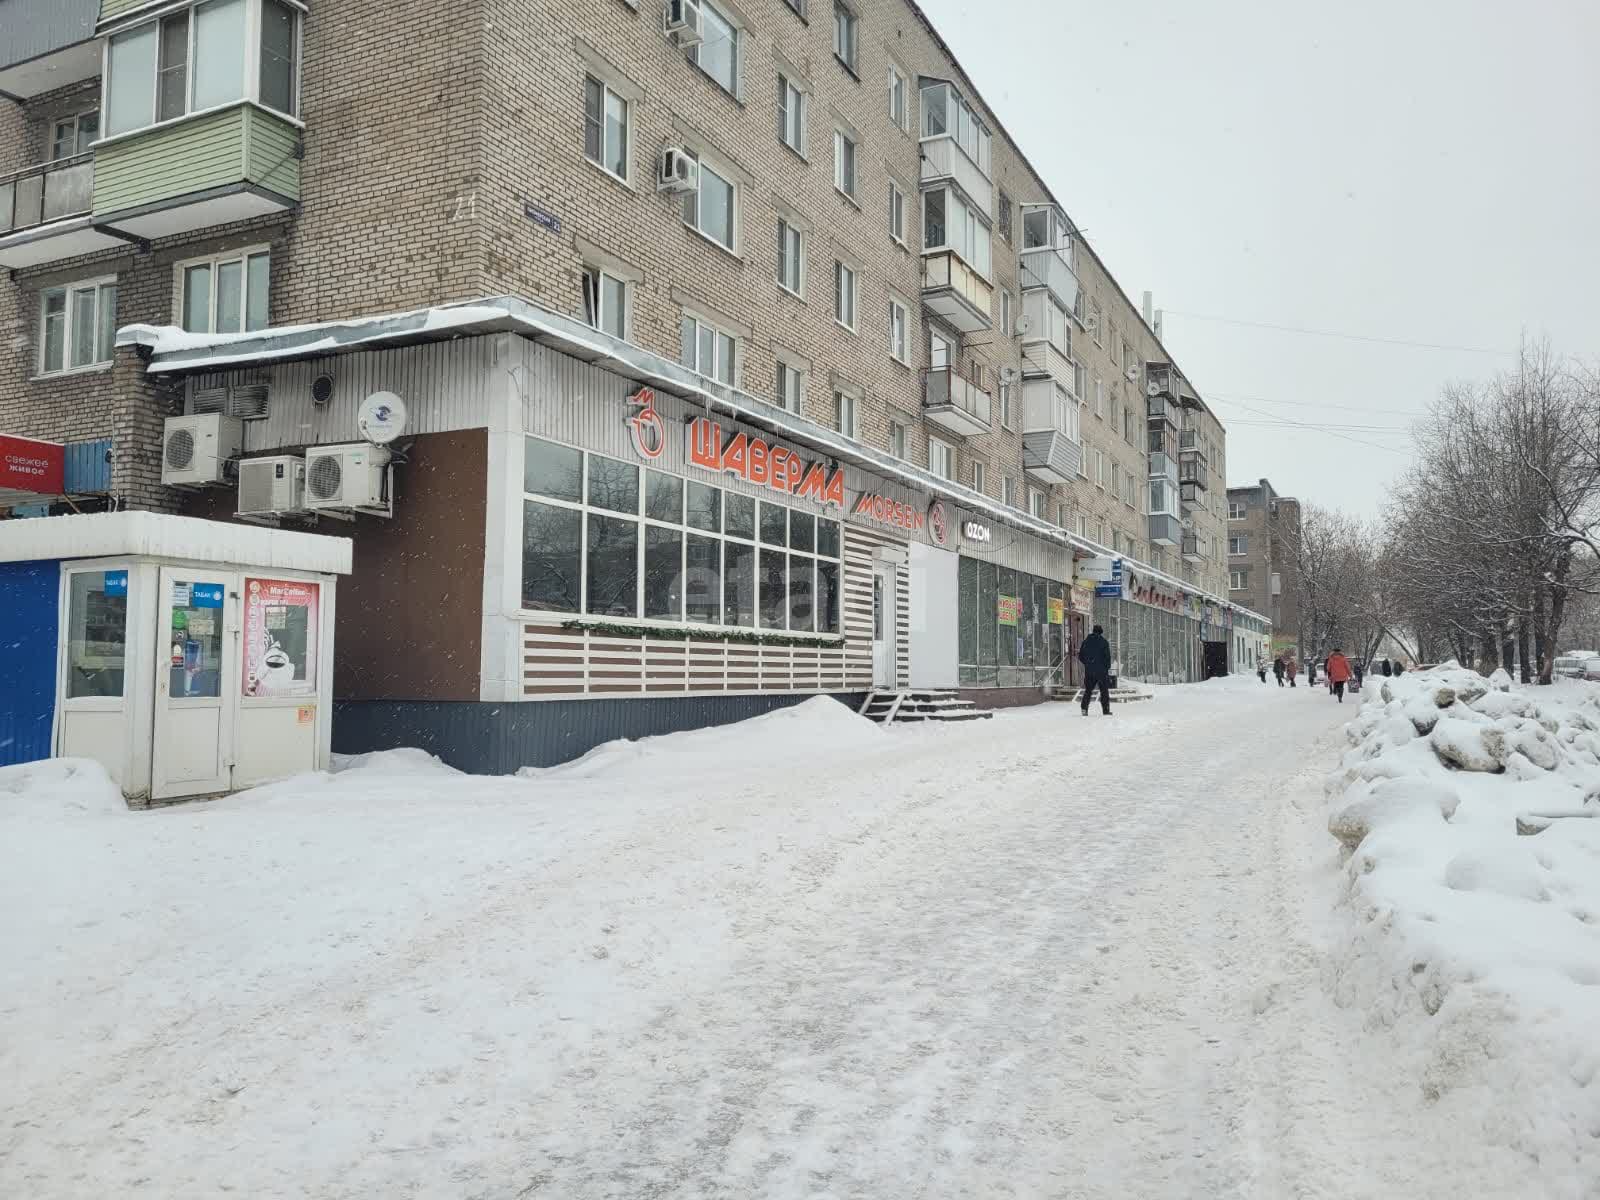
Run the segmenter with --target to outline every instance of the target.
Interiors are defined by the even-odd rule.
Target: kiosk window
[[[124,690],[128,574],[126,570],[100,572],[75,572],[70,575],[69,630],[67,693],[68,698],[91,697],[122,697]]]
[[[320,587],[316,583],[294,580],[246,578],[244,596],[244,655],[242,685],[244,696],[310,696],[316,694]]]
[[[217,697],[221,695],[221,658],[224,586],[214,581],[173,581],[170,611],[170,696],[174,698]]]

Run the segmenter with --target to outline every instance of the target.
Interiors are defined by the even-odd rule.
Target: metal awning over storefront
[[[505,333],[521,336],[617,374],[809,446],[847,463],[948,501],[1048,543],[1066,547],[1079,557],[1111,556],[1111,550],[956,483],[930,473],[739,390],[725,386],[658,355],[519,297],[501,296],[458,304],[344,321],[272,328],[244,334],[197,335],[171,327],[132,325],[118,331],[117,345],[138,347],[153,374],[224,371],[235,367],[305,360],[457,338]],[[1185,592],[1195,593],[1194,585],[1137,563],[1139,572]],[[1201,600],[1231,608],[1236,606],[1223,597],[1196,592]]]

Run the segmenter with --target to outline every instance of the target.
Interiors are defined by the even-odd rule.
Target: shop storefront
[[[1026,703],[1039,698],[1048,690],[1070,686],[1076,678],[1075,649],[1082,636],[1082,614],[1074,625],[1072,551],[970,514],[962,516],[958,578],[958,632],[959,682],[964,694],[986,704]]]
[[[1204,656],[1201,621],[1193,615],[1192,599],[1171,583],[1131,566],[1124,575],[1122,597],[1096,597],[1095,620],[1104,626],[1121,679],[1160,683],[1183,683],[1203,678]]]

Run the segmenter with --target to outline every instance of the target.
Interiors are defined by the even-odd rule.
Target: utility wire
[[[1163,316],[1179,316],[1199,320],[1299,334],[1386,345],[1507,357],[1515,357],[1518,352],[1512,351],[1368,336],[1328,330],[1282,325],[1164,308]]]
[[[1408,451],[1374,442],[1309,423],[1291,420],[1287,418],[1274,418],[1283,420],[1289,425],[1312,431],[1326,433],[1330,436],[1338,437],[1348,441],[1388,452],[1410,456]],[[1257,413],[1262,416],[1275,417],[1275,415],[1234,400],[1237,406]]]

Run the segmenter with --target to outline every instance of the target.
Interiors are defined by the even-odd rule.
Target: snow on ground
[[[1422,1197],[1582,1195],[1581,1185],[1511,1149],[1424,1092],[1403,1055],[1404,1030],[1329,999],[1327,962],[1345,944],[1330,912],[1340,873],[1317,784],[1337,757],[1336,727],[1353,712],[1315,690],[1284,691],[1246,679],[1170,689],[1105,719],[1053,704],[956,727],[879,729],[822,700],[725,729],[608,745],[565,767],[508,779],[464,776],[415,751],[388,752],[215,803],[130,814],[95,767],[62,761],[0,772],[0,1195],[31,1197],[651,1197]]]
[[[1351,747],[1329,781],[1330,829],[1348,848],[1342,928],[1332,961],[1337,999],[1360,1009],[1418,1075],[1425,1098],[1458,1125],[1528,1158],[1554,1194],[1600,1196],[1600,714],[1600,688],[1581,683],[1523,690],[1502,673],[1489,680],[1451,665],[1375,684],[1348,736]],[[1518,836],[1518,814],[1571,814],[1532,836]]]

